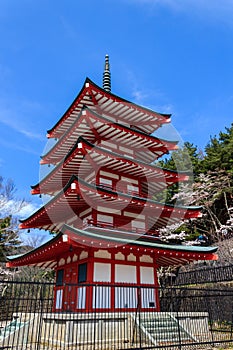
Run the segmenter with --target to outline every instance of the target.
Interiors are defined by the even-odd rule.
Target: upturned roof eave
[[[139,105],[121,97],[118,95],[111,93],[113,92],[108,92],[99,86],[95,83],[89,78],[87,77],[85,82],[88,82],[104,93],[108,94],[113,97],[122,101],[122,102],[129,103],[134,106],[143,110],[147,111],[149,113],[156,115],[160,115],[166,118],[170,118],[171,116],[171,114],[162,113],[153,111],[152,109]]]
[[[74,228],[68,225],[64,224],[60,232],[50,240],[41,245],[41,246],[21,255],[15,256],[7,256],[8,267],[19,266],[25,262],[25,264],[35,264],[44,262],[51,259],[55,262],[58,257],[56,255],[56,248],[51,251],[51,256],[48,255],[48,249],[53,248],[58,243],[62,243],[66,250],[69,250],[70,245],[74,244],[82,249],[91,248],[91,245],[88,245],[88,239],[108,243],[109,246],[99,247],[101,249],[107,249],[116,248],[116,244],[138,248],[147,248],[154,251],[157,254],[162,251],[192,254],[199,254],[199,260],[205,259],[208,260],[216,260],[217,256],[213,253],[217,252],[218,247],[208,247],[186,246],[182,245],[166,244],[155,242],[148,242],[144,240],[142,235],[141,238],[134,240],[130,239],[130,234],[124,238],[116,235],[111,235],[104,232],[95,233]],[[84,238],[87,239],[86,244],[80,243]],[[65,252],[64,248],[62,252]]]
[[[90,81],[89,80],[86,76],[86,78],[83,85],[81,89],[69,107],[66,111],[62,116],[51,129],[47,130],[47,134],[51,134],[59,125],[62,121],[71,108],[75,103],[84,90],[85,88],[86,83]]]
[[[66,157],[59,162],[52,171],[45,176],[40,182],[34,185],[30,185],[33,190],[37,189],[37,194],[41,193],[40,192],[40,185],[44,182],[48,181],[49,178],[59,170],[64,163],[65,162],[71,158],[73,154],[77,149],[80,142],[85,143],[88,147],[95,148],[95,149],[103,151],[103,153],[107,153],[113,156],[118,157],[120,156],[121,158],[126,160],[127,161],[132,161],[132,159],[124,155],[116,153],[112,151],[108,151],[107,149],[103,149],[100,147],[96,145],[94,145],[82,137],[79,137],[78,139],[72,148],[68,153]],[[149,168],[160,171],[166,173],[172,174],[174,175],[187,177],[187,178],[183,180],[188,180],[188,178],[191,174],[187,171],[180,171],[178,172],[175,170],[163,168],[156,165],[150,164],[149,165],[145,162],[144,162],[140,160],[136,162],[145,168]]]
[[[77,117],[77,118],[70,126],[62,136],[59,140],[59,144],[63,142],[63,140],[69,133],[76,124],[82,115],[82,111],[83,111],[87,110],[90,114],[97,117],[97,118],[102,120],[106,122],[110,122],[111,123],[112,122],[105,117],[97,113],[88,107],[87,106],[83,106]],[[161,142],[167,145],[170,145],[171,149],[169,150],[174,150],[176,145],[177,148],[178,141],[176,140],[166,140],[162,138],[159,138],[151,134],[149,136],[147,133],[140,130],[134,129],[135,134],[138,134],[138,136],[147,137],[151,138],[155,143],[156,145],[156,142]],[[58,144],[57,142],[48,152],[41,156],[42,160],[47,157],[57,148]],[[116,123],[127,131],[132,132],[132,129],[120,123]]]
[[[113,92],[108,92],[93,82],[90,78],[86,77],[85,81],[80,91],[69,107],[66,111],[54,126],[46,132],[50,135],[55,132],[55,131],[63,121],[66,115],[67,115],[74,105],[78,100],[80,96],[83,92],[86,86],[86,82],[92,85],[101,92],[113,99],[114,99],[120,102],[120,101],[124,103],[128,103],[135,107],[135,108],[143,110],[147,112],[152,115],[160,116],[165,119],[169,119],[171,116],[171,114],[167,114],[163,113],[155,112],[147,107],[141,106],[137,104],[118,96],[118,95],[111,93]],[[54,137],[52,136],[51,136],[49,137]]]
[[[169,211],[170,215],[172,214],[174,210],[180,215],[181,215],[183,219],[187,219],[193,217],[200,217],[201,213],[202,207],[198,206],[176,206],[169,204],[164,204],[154,200],[118,192],[115,192],[109,189],[103,188],[100,186],[93,185],[88,183],[81,179],[77,176],[73,175],[70,179],[66,186],[47,203],[34,213],[26,219],[20,220],[20,228],[25,229],[35,228],[52,227],[52,222],[49,222],[49,225],[42,222],[39,226],[39,221],[36,226],[34,221],[42,218],[47,221],[50,216],[50,212],[45,208],[50,208],[56,204],[56,201],[62,200],[63,196],[67,194],[68,189],[75,195],[81,192],[80,191],[76,192],[81,185],[85,189],[91,190],[94,192],[98,191],[98,193],[102,195],[106,195],[110,197],[114,196],[117,198],[120,196],[122,200],[129,200],[129,202],[134,201],[137,203],[143,203],[154,206],[153,209],[154,210],[161,208],[161,210]],[[77,189],[71,191],[71,184],[75,181],[77,185]],[[54,227],[60,226],[61,220],[56,222]],[[82,201],[78,201],[79,205]]]
[[[116,235],[107,235],[105,230],[105,234],[95,233],[88,231],[80,229],[75,228],[64,223],[62,230],[63,233],[73,232],[77,234],[81,234],[81,235],[96,239],[109,241],[130,244],[137,246],[144,246],[150,248],[158,248],[170,251],[171,250],[177,250],[186,252],[205,253],[213,253],[217,251],[218,247],[206,247],[179,245],[160,243],[159,244],[156,236],[155,239],[157,242],[149,242],[144,240],[144,236],[142,234],[139,239],[135,239],[133,240],[129,238],[131,233],[128,234],[129,237],[124,238],[120,238]]]

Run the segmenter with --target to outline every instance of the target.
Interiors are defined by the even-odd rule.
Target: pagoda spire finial
[[[109,57],[106,53],[105,58],[105,63],[103,77],[103,87],[107,92],[111,92],[111,75],[110,70]]]

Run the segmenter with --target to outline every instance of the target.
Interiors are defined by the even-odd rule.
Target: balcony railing
[[[134,233],[140,235],[149,235],[149,236],[153,235],[157,236],[157,232],[156,230],[137,228],[138,227],[133,227],[130,225],[125,224],[123,223],[119,223],[119,225],[114,225],[114,224],[98,220],[99,221],[96,221],[92,219],[87,219],[83,224],[83,229],[87,229],[89,227],[93,227],[106,229],[115,230],[128,233]]]
[[[148,198],[148,195],[147,195],[143,193],[141,193],[138,191],[126,189],[121,189],[120,192],[126,194],[131,195],[129,196],[135,197]],[[105,184],[100,183],[100,184],[95,183],[91,183],[94,185],[102,188],[107,190],[117,192],[117,189],[112,186]]]

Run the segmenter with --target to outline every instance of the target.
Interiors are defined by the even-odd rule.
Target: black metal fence
[[[186,272],[180,273],[176,276],[174,275],[167,279],[168,284],[181,285],[203,284],[210,283],[216,283],[225,281],[232,281],[233,279],[233,265],[227,265],[229,266],[209,267],[201,266],[201,269],[200,267],[195,270],[188,271]]]
[[[69,297],[74,301],[74,292],[79,293],[82,289],[81,298],[87,298],[87,293],[91,292],[91,302],[85,306],[82,311],[56,310],[56,301],[54,301],[54,285],[49,283],[7,282],[1,281],[0,286],[0,349],[13,349],[17,350],[38,349],[136,349],[206,349],[212,346],[223,348],[226,344],[233,343],[233,290],[227,290],[171,287],[169,288],[155,289],[150,286],[139,287],[130,285],[118,285],[112,286],[104,284],[92,285],[67,285],[66,303],[69,303]],[[159,295],[160,305],[160,311],[154,302],[153,295]],[[77,303],[82,306],[83,300],[77,299]],[[109,302],[114,298],[114,303]],[[149,308],[144,306],[149,304]],[[84,292],[85,287],[86,297]]]

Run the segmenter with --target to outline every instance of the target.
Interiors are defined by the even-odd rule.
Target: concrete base
[[[204,312],[189,313],[185,312],[178,313],[170,312],[150,312],[134,313],[127,312],[111,313],[43,313],[14,315],[21,326],[11,333],[1,339],[0,346],[15,346],[19,348],[22,344],[32,346],[38,343],[48,348],[65,349],[68,345],[71,349],[79,346],[83,349],[108,349],[112,348],[117,349],[138,347],[139,345],[148,346],[184,343],[192,343],[205,342],[210,340],[210,336],[208,324],[208,313]]]

